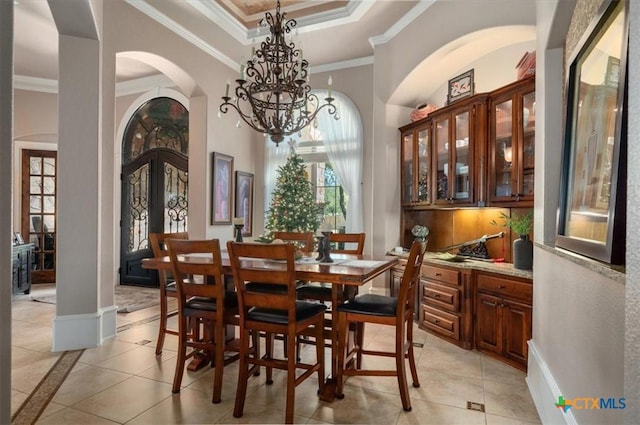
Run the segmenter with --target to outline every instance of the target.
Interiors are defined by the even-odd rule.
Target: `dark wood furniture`
[[[178,330],[167,328],[167,319],[177,314],[177,310],[168,312],[168,298],[177,299],[176,283],[170,270],[158,270],[158,276],[160,292],[160,317],[159,332],[156,347],[155,354],[159,356],[162,352],[166,333],[167,334],[179,336]],[[163,257],[168,255],[168,251],[165,241],[170,238],[183,240],[188,239],[188,232],[181,232],[179,233],[149,233],[149,239],[154,257]]]
[[[235,292],[226,292],[219,243],[218,239],[200,240],[167,239],[166,241],[175,281],[178,303],[179,342],[177,359],[172,389],[173,393],[179,393],[186,361],[203,350],[210,352],[215,364],[212,403],[220,403],[224,365],[238,358],[238,354],[225,359],[225,352],[235,349],[233,344],[227,344],[225,334],[225,325],[238,325],[238,302]],[[209,254],[212,261],[205,263],[197,263],[185,261],[184,254]]]
[[[422,268],[422,274],[420,294],[420,314],[419,323],[420,327],[426,329],[463,348],[470,350],[473,346],[473,339],[472,320],[473,316],[471,271],[467,270],[460,270],[450,267],[425,264]]]
[[[295,344],[288,344],[284,358],[276,358],[273,352],[273,334],[281,334],[289,341],[295,341],[302,332],[311,328],[317,341],[323,339],[325,305],[318,303],[298,301],[296,295],[295,248],[289,244],[269,244],[228,242],[227,246],[238,297],[240,334],[240,369],[233,416],[237,418],[242,417],[247,391],[247,382],[252,372],[252,365],[267,367],[267,384],[272,384],[272,369],[275,368],[287,371],[285,423],[293,423],[295,400],[295,388],[306,379],[317,373],[319,394],[324,393],[324,344],[316,344],[316,357],[313,362],[298,360]],[[257,350],[252,350],[249,344],[249,333],[265,332],[266,336],[266,353],[262,358]],[[246,283],[256,281],[279,288],[286,287],[286,291],[277,290],[254,292],[247,288]],[[280,269],[260,267],[264,261],[277,261],[284,262],[285,268]],[[254,259],[261,261],[259,266],[255,267]],[[297,370],[303,370],[301,374],[297,375]]]
[[[294,242],[298,248],[303,252],[309,252],[313,251],[313,239],[314,237],[313,232],[291,232],[277,231],[273,233],[274,240],[279,239],[285,242]]]
[[[515,82],[493,92],[490,97],[490,120],[488,150],[489,159],[488,188],[488,205],[502,206],[532,207],[534,194],[535,140],[535,77],[525,79]]]
[[[342,355],[338,356],[337,393],[338,398],[344,398],[343,390],[344,376],[396,376],[404,411],[410,411],[411,407],[406,374],[405,359],[408,358],[414,387],[420,387],[417,373],[413,345],[413,322],[415,303],[415,294],[419,286],[420,271],[427,242],[413,242],[409,255],[397,297],[369,294],[360,295],[341,304],[336,307],[338,322],[338,352],[343,353],[347,351],[348,329],[353,323],[357,329],[356,334],[363,336],[365,323],[373,323],[395,327],[395,342],[393,351],[384,351],[367,349],[363,348],[362,339],[357,339],[353,350],[348,350],[347,356]],[[395,358],[395,370],[367,369],[360,369],[360,358],[366,355],[389,357]],[[353,359],[357,362],[356,367],[348,367],[349,363],[353,363]]]
[[[345,291],[345,287],[351,287],[356,288],[388,271],[398,262],[398,258],[393,256],[375,257],[368,255],[336,254],[332,256],[334,263],[328,264],[321,264],[313,260],[315,255],[306,253],[301,260],[296,261],[295,270],[297,280],[316,281],[332,283],[332,299],[338,299],[339,295]],[[338,350],[332,350],[332,360],[331,377],[327,378],[326,392],[320,396],[323,401],[332,401],[335,397],[335,381]],[[143,259],[142,264],[143,268],[150,269],[171,269],[169,257]],[[223,251],[222,256],[223,272],[230,276],[232,272],[227,253]],[[210,256],[187,256],[188,261],[199,262],[206,262],[211,261]],[[282,263],[262,262],[261,268],[270,269],[286,266]],[[332,345],[336,347],[337,335],[335,328],[332,332]],[[255,261],[253,266],[260,267],[260,262]]]
[[[476,283],[477,287],[476,298],[475,345],[477,349],[497,357],[522,370],[526,370],[528,353],[527,341],[532,338],[532,298],[533,286],[530,281],[491,273],[476,271]]]
[[[25,244],[15,245],[12,248],[12,294],[29,294],[31,287],[31,270],[33,262],[33,244],[29,243]]]

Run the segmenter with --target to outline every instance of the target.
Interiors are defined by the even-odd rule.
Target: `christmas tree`
[[[278,177],[267,214],[265,233],[259,240],[269,241],[273,239],[272,235],[274,231],[303,232],[314,232],[319,226],[318,213],[312,185],[308,178],[308,174],[302,158],[292,149],[286,163],[278,169]]]

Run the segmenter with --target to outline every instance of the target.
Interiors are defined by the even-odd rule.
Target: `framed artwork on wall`
[[[453,78],[448,81],[447,104],[449,104],[457,100],[465,98],[473,95],[475,90],[474,81],[474,70],[471,69]]]
[[[612,1],[604,3],[598,15],[590,25],[570,61],[567,84],[567,110],[556,246],[611,264],[625,264],[626,198],[627,95],[626,70],[628,35],[628,21],[624,2]]]
[[[233,157],[216,152],[212,153],[212,175],[211,218],[211,224],[231,224],[231,205],[233,169]]]
[[[235,176],[235,218],[243,218],[244,222],[244,226],[242,232],[242,236],[252,236],[253,201],[254,181],[254,175],[250,173],[240,171],[236,171]]]

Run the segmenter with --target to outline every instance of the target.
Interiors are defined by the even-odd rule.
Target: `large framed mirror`
[[[628,34],[627,6],[624,0],[606,2],[586,33],[570,63],[567,85],[567,109],[561,189],[556,245],[598,260],[613,264],[624,264],[626,183],[626,69]]]

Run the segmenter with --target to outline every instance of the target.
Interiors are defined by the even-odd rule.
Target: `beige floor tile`
[[[160,364],[164,361],[169,360],[176,353],[166,352],[161,357],[155,355],[155,346],[135,346],[137,347],[103,361],[95,364],[99,367],[113,370],[131,374],[138,374],[146,370],[151,366]]]
[[[284,419],[285,372],[274,370],[274,385],[265,385],[266,373],[263,367],[260,376],[249,379],[244,416],[234,419],[232,412],[237,388],[238,362],[225,366],[221,404],[211,403],[214,368],[206,367],[196,372],[185,372],[180,393],[171,394],[177,344],[177,338],[167,334],[162,356],[154,356],[159,321],[148,321],[159,314],[158,307],[117,315],[119,334],[99,347],[87,349],[37,423],[48,424],[95,424],[128,423],[134,424],[225,423],[282,423]],[[327,403],[317,398],[317,380],[313,376],[296,389],[296,423],[327,424],[342,423],[427,424],[476,424],[496,425],[512,424],[531,425],[540,421],[524,381],[524,373],[476,351],[464,350],[414,326],[414,342],[424,343],[424,348],[415,348],[421,387],[413,389],[408,369],[409,388],[413,411],[403,412],[395,377],[349,377],[345,384],[345,399]],[[17,409],[60,355],[50,352],[51,322],[55,315],[55,306],[31,301],[26,295],[12,304],[12,324],[12,412]],[[365,348],[393,348],[394,331],[392,327],[366,324]],[[393,359],[365,357],[365,367],[396,368]],[[485,402],[487,413],[466,410],[466,401]],[[303,345],[301,356],[305,359],[314,359],[315,346]],[[326,375],[330,372],[330,349],[325,349]],[[283,341],[275,341],[276,354],[282,355]],[[170,325],[176,327],[177,321],[175,317],[169,319]]]
[[[56,403],[52,401],[52,402],[48,403],[48,404],[42,413],[40,417],[40,419],[54,414],[66,408],[67,408],[67,406],[60,404]]]
[[[499,382],[509,384],[521,384],[525,383],[526,373],[516,368],[485,355],[481,356],[483,379],[490,381]]]
[[[28,364],[12,368],[11,383],[12,388],[23,392],[30,393],[37,385],[56,362],[59,356],[50,354],[48,355],[43,355],[41,358],[35,359]]]
[[[139,376],[170,384],[173,383],[177,357],[173,352],[169,357],[169,350],[167,353],[163,353],[160,364],[155,364],[143,371],[137,374]],[[193,383],[211,370],[210,366],[206,366],[199,370],[194,372],[190,371],[185,368],[183,375],[181,386],[183,388]]]
[[[147,379],[138,377],[132,377],[103,391],[81,401],[73,405],[73,408],[117,422],[124,423],[139,415],[172,395],[170,385]]]
[[[45,417],[41,417],[38,421],[38,425],[68,425],[72,424],[95,425],[114,425],[118,423],[116,422],[72,408],[67,407]]]
[[[396,423],[398,425],[416,424],[423,425],[485,425],[485,413],[457,408],[422,400],[417,400],[412,403],[412,411],[401,413]]]
[[[347,423],[388,424],[394,424],[403,410],[399,395],[394,395],[353,386],[345,385],[344,393],[345,397],[341,400],[336,400],[330,403],[322,403],[319,409],[313,414],[312,418],[321,421],[338,424]]]
[[[435,369],[444,372],[456,375],[469,377],[473,378],[482,379],[482,369],[480,357],[480,353],[474,351],[457,348],[456,350],[448,351],[433,349],[424,347],[421,355],[417,362],[417,368]]]
[[[435,370],[427,370],[419,369],[418,374],[420,381],[420,388],[410,388],[410,396],[414,399],[420,399],[465,409],[468,401],[479,403],[484,403],[484,390],[482,380],[445,373]]]
[[[28,393],[12,389],[11,392],[11,408],[12,416],[27,398],[29,395]]]
[[[489,425],[539,425],[542,423],[539,421],[526,421],[518,419],[511,417],[504,417],[490,414],[486,413],[486,424]]]
[[[183,388],[179,394],[174,394],[141,414],[126,424],[129,425],[141,425],[146,424],[150,425],[173,424],[212,424],[217,423],[224,417],[230,414],[233,408],[233,399],[223,401],[217,404],[212,404],[210,395],[201,392]]]
[[[132,343],[119,341],[116,339],[109,339],[103,343],[103,345],[94,348],[86,349],[79,360],[80,363],[97,364],[111,358],[119,355],[123,353],[140,347],[140,346]]]
[[[123,373],[94,366],[88,366],[79,370],[71,372],[65,381],[58,390],[52,400],[58,403],[66,406],[70,406],[84,399],[100,392],[108,388],[129,378],[130,375]]]
[[[520,420],[535,422],[540,420],[527,387],[524,383],[516,385],[512,384],[506,384],[484,380],[485,400],[485,412],[500,416],[514,418]]]

